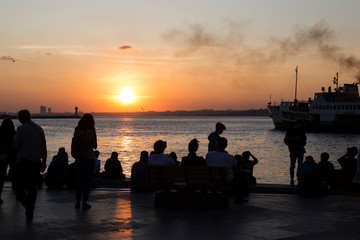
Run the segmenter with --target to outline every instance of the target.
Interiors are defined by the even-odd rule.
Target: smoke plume
[[[0,56],[0,60],[6,60],[15,62],[15,59],[10,56],[2,56],[1,58]]]

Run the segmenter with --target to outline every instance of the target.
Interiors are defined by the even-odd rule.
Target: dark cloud
[[[10,56],[2,56],[1,58],[0,56],[0,60],[6,60],[15,62],[15,59]]]
[[[118,49],[119,50],[126,50],[133,49],[133,47],[129,45],[121,45],[123,46],[119,46]]]

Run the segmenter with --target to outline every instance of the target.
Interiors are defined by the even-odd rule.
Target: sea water
[[[284,131],[275,130],[272,121],[269,117],[245,117],[241,116],[231,117],[206,117],[200,116],[198,117],[95,117],[95,121],[98,140],[98,149],[101,153],[100,158],[102,171],[106,160],[110,157],[111,152],[115,151],[119,153],[119,158],[121,162],[126,176],[130,177],[132,163],[139,161],[140,151],[153,151],[153,143],[159,139],[167,141],[167,148],[164,153],[176,152],[179,160],[188,153],[187,148],[189,141],[195,137],[199,140],[198,156],[206,156],[208,143],[207,136],[214,130],[216,122],[222,122],[227,128],[221,135],[229,140],[227,150],[230,154],[240,154],[245,151],[250,151],[259,161],[254,170],[254,175],[259,183],[289,183],[289,167],[290,163],[288,150],[283,141],[285,135]],[[337,159],[346,153],[346,148],[354,146],[360,146],[360,135],[352,134],[322,133],[307,133],[306,155],[312,155],[318,163],[321,152],[329,152],[331,162],[339,169]],[[44,129],[46,137],[48,150],[48,164],[56,153],[59,147],[65,147],[69,155],[69,162],[75,161],[70,155],[71,138],[79,119],[33,119]],[[20,124],[18,120],[14,120],[16,127]]]

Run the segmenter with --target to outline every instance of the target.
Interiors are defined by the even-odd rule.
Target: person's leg
[[[86,160],[86,164],[84,167],[84,180],[83,199],[83,208],[86,209],[91,207],[91,206],[87,204],[92,183],[93,175],[95,164],[96,163],[92,160],[94,159],[88,159]]]
[[[76,173],[76,180],[77,178],[76,185],[76,199],[75,208],[80,208],[80,203],[83,193],[83,180],[84,170],[83,163],[84,159],[79,159],[75,161]]]
[[[6,160],[0,160],[0,203],[3,203],[3,201],[1,197],[2,192],[4,184],[5,178],[6,178],[7,166],[8,164]]]
[[[294,152],[290,152],[290,177],[292,181],[294,178],[294,171],[296,162],[297,154]]]
[[[26,191],[26,183],[27,179],[26,174],[26,168],[23,163],[16,163],[13,168],[13,185],[14,191],[16,195],[18,201],[26,208],[26,207],[28,204]]]

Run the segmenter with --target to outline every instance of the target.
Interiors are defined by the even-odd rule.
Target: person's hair
[[[68,158],[68,154],[66,152],[64,147],[60,147],[58,151],[58,152],[57,156],[61,158]]]
[[[311,156],[306,156],[305,159],[305,161],[310,162],[315,162],[314,158]]]
[[[217,123],[216,124],[216,130],[226,130],[226,129],[225,125],[219,122]]]
[[[11,138],[14,136],[15,132],[15,127],[13,121],[9,118],[7,118],[3,120],[0,127],[0,132],[3,138],[4,136],[6,139]]]
[[[322,155],[320,157],[321,161],[327,161],[329,158],[329,153],[325,152],[324,152],[320,154]]]
[[[177,160],[177,156],[175,152],[172,152],[169,154],[170,156],[173,160]]]
[[[111,158],[118,158],[118,153],[116,152],[112,152],[111,154]]]
[[[347,148],[347,155],[352,156],[356,156],[354,155],[358,154],[358,148],[356,147],[350,147],[352,148]]]
[[[92,114],[86,113],[81,117],[81,118],[78,123],[77,129],[84,130],[90,130],[88,129],[94,130],[95,128],[95,122]]]
[[[197,151],[199,146],[198,141],[195,137],[194,139],[193,139],[189,142],[188,147],[189,152],[195,153]]]
[[[246,151],[242,153],[242,155],[244,158],[248,160],[250,156],[250,152],[248,151]]]
[[[228,141],[226,138],[222,137],[220,137],[217,142],[216,144],[218,148],[223,149],[225,149],[227,147]]]
[[[159,140],[155,142],[154,145],[154,149],[155,153],[163,153],[167,146],[167,145],[166,141]]]
[[[23,122],[25,120],[29,120],[31,119],[31,115],[29,111],[26,109],[22,109],[24,110],[20,110],[18,113],[18,118],[20,122]]]
[[[149,155],[150,154],[146,151],[142,151],[140,154],[140,161],[148,161]]]

